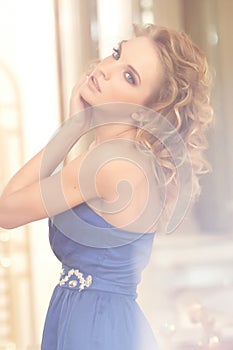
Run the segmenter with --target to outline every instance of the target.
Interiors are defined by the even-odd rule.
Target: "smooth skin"
[[[108,125],[96,129],[96,139],[88,150],[63,167],[61,171],[51,176],[53,169],[41,179],[39,174],[43,157],[44,148],[30,160],[12,177],[2,193],[0,199],[0,226],[7,229],[11,229],[22,225],[58,214],[91,199],[110,202],[116,200],[118,196],[117,190],[117,184],[123,179],[132,185],[132,195],[129,205],[118,213],[110,215],[99,212],[97,213],[112,224],[116,226],[131,230],[130,223],[139,216],[148,199],[148,185],[146,173],[141,170],[136,164],[125,160],[114,160],[104,165],[96,174],[96,169],[90,169],[96,177],[96,190],[84,197],[79,184],[78,177],[84,159],[99,144],[119,138],[134,140],[136,131],[134,127],[120,124],[113,127]],[[112,55],[102,60],[88,78],[85,73],[73,89],[70,101],[70,117],[89,106],[95,106],[111,102],[119,102],[134,103],[140,105],[146,105],[152,94],[156,94],[162,81],[162,67],[154,45],[147,37],[140,37],[122,43],[120,50],[115,49]],[[51,205],[45,204],[41,188],[45,188],[51,199]],[[57,190],[60,185],[65,201],[56,202]],[[95,77],[95,84],[91,76]],[[152,200],[155,204],[155,196]],[[148,232],[152,229],[148,227]]]

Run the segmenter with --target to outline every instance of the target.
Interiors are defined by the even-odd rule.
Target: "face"
[[[154,44],[148,37],[138,37],[131,40],[121,42],[118,48],[114,48],[112,55],[104,59],[100,62],[80,89],[80,95],[91,105],[100,105],[106,103],[122,102],[142,105],[146,105],[149,100],[158,93],[163,77],[163,68]]]

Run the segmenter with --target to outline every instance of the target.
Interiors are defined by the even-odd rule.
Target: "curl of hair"
[[[204,150],[208,148],[208,143],[206,137],[206,131],[213,119],[213,110],[210,103],[210,95],[212,83],[211,76],[205,55],[200,50],[191,40],[187,34],[160,26],[154,25],[148,25],[141,27],[134,25],[134,31],[136,36],[145,36],[152,39],[158,52],[163,69],[163,80],[158,94],[154,94],[150,101],[149,107],[167,119],[174,126],[174,133],[179,132],[189,153],[189,159],[191,160],[192,170],[192,187],[191,202],[195,202],[198,198],[201,192],[201,187],[199,181],[199,176],[212,170],[211,166],[203,154]],[[143,128],[138,128],[136,140],[152,151],[156,157],[157,162],[162,169],[165,176],[167,188],[167,201],[164,209],[165,217],[169,217],[171,213],[178,190],[177,168],[169,151],[158,138],[154,137],[151,132],[146,131],[155,129],[159,127],[152,120]]]

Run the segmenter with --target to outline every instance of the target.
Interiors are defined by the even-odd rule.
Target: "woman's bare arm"
[[[12,177],[4,189],[1,195],[1,199],[6,197],[11,194],[44,178],[51,175],[56,168],[64,159],[72,147],[82,135],[84,133],[88,130],[88,114],[85,110],[88,106],[81,99],[79,93],[79,89],[85,78],[85,73],[78,83],[74,87],[70,101],[70,110],[69,115],[71,116],[58,130],[45,147],[44,147],[31,159]]]
[[[78,182],[78,176],[83,158],[85,157],[85,152],[62,168],[62,170],[51,176],[46,177],[40,181],[36,181],[7,195],[1,196],[0,201],[0,227],[8,229],[14,228],[25,224],[58,214],[83,202],[84,200],[80,186]],[[92,198],[84,198],[88,200]]]
[[[63,168],[63,171],[51,176],[53,172],[64,159],[68,152],[81,136],[87,131],[89,126],[90,116],[85,109],[87,106],[81,99],[79,93],[79,88],[84,80],[84,75],[73,89],[70,104],[70,115],[72,115],[61,127],[44,148],[39,152],[20,169],[10,180],[4,189],[0,197],[0,227],[11,228],[52,215],[55,213],[68,209],[68,205],[64,203],[58,209],[54,204],[54,210],[47,208],[47,203],[43,204],[43,196],[48,197],[49,192],[54,200],[56,200],[55,185],[59,186],[62,177],[65,184],[66,178],[72,176],[72,171],[76,172],[79,165],[79,158],[69,166]],[[81,200],[79,197],[73,202],[78,204]],[[70,188],[66,189],[70,194]],[[67,168],[70,172],[69,176]]]

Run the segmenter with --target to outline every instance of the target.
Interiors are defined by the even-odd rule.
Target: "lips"
[[[89,82],[94,85],[95,89],[99,92],[101,92],[101,91],[98,81],[94,75],[91,75],[89,78]]]

